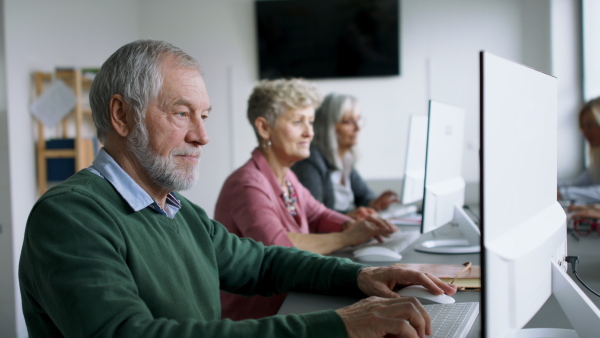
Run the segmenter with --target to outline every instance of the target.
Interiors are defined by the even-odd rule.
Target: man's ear
[[[130,127],[127,122],[127,115],[126,111],[128,107],[121,95],[116,94],[111,97],[109,105],[111,123],[116,133],[122,137],[126,137],[130,132]]]
[[[269,140],[270,138],[271,131],[271,127],[267,121],[264,117],[257,117],[254,122],[255,127],[258,133],[264,141],[265,140]]]

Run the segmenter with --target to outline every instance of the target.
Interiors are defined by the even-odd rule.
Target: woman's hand
[[[572,213],[570,217],[574,219],[583,218],[600,218],[600,204],[594,204],[590,205],[572,205],[568,207],[568,211]]]
[[[370,206],[376,210],[377,211],[385,210],[386,209],[393,203],[401,203],[401,202],[396,193],[390,190],[386,190],[388,191],[383,192],[380,196],[370,202]]]
[[[354,210],[347,213],[345,214],[348,216],[356,220],[360,220],[365,219],[374,214],[376,214],[376,210],[372,208],[368,207],[359,207]]]
[[[383,237],[386,237],[392,234],[393,232],[398,231],[398,228],[386,220],[380,218],[375,214],[372,215],[363,220],[349,221],[346,228],[342,232],[346,237],[347,245],[352,246],[360,244],[372,238],[375,238],[381,242]]]

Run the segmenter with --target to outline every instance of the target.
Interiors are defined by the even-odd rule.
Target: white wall
[[[558,123],[559,127],[558,136],[558,180],[570,179],[577,175],[584,167],[584,141],[578,128],[578,112],[581,105],[583,96],[582,91],[581,69],[582,65],[581,46],[579,36],[581,28],[579,1],[552,0],[551,18],[552,24],[551,29],[552,51],[552,69],[551,73],[558,78]]]
[[[3,227],[0,237],[0,327],[17,327],[10,336],[25,336],[16,284],[16,270],[26,218],[36,198],[33,121],[27,109],[31,99],[31,71],[50,70],[57,66],[99,66],[112,52],[125,43],[140,38],[164,39],[182,48],[200,61],[205,70],[205,79],[214,109],[209,120],[210,142],[203,155],[200,184],[184,194],[212,215],[216,197],[223,181],[232,170],[245,162],[256,142],[245,116],[246,100],[256,80],[257,68],[253,0],[173,0],[168,2],[157,0],[132,1],[110,0],[99,2],[68,0],[53,2],[41,0],[2,0],[5,7],[0,14],[5,39],[0,38],[0,56],[4,47],[4,59],[0,58],[0,221]],[[551,2],[511,0],[403,0],[401,4],[401,76],[396,77],[316,81],[324,93],[334,91],[356,95],[360,100],[367,123],[361,137],[359,171],[369,180],[387,179],[401,180],[403,173],[407,126],[410,114],[426,114],[428,98],[464,107],[468,112],[463,175],[469,183],[478,179],[479,118],[478,52],[483,49],[543,71],[559,74],[561,89],[559,107],[566,121],[560,124],[559,136],[569,146],[559,150],[559,175],[571,176],[583,166],[571,144],[582,144],[570,116],[579,104],[575,98],[578,89],[570,86],[578,81],[578,74],[563,63],[578,63],[574,54],[563,51],[561,59],[553,59],[548,52],[556,53],[573,39],[569,34],[557,38],[554,19],[573,30],[570,14],[576,0]],[[553,10],[561,2],[567,5],[566,15]],[[3,243],[12,243],[8,260],[4,255],[7,247]],[[17,313],[17,325],[10,317]],[[2,77],[11,85],[3,86]]]
[[[597,33],[600,31],[600,23],[597,19],[598,13],[600,13],[600,2],[595,0],[581,0],[583,8],[582,25],[584,28],[583,36],[582,38],[585,44],[583,55],[583,61],[585,69],[583,76],[583,96],[585,100],[590,100],[600,95],[600,63],[597,61],[600,56],[600,34]]]

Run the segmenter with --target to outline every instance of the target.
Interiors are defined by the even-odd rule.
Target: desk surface
[[[597,252],[600,245],[600,235],[593,233],[587,237],[576,239],[573,235],[568,235],[568,254],[579,256],[580,262],[578,269],[579,275],[586,284],[598,292],[600,288],[600,256]],[[358,299],[298,293],[293,292],[288,295],[278,314],[303,313],[326,309],[335,309],[349,305],[357,301]],[[428,263],[451,264],[461,264],[469,260],[475,265],[480,264],[480,254],[446,255],[441,255],[421,253],[414,250],[414,246],[421,241],[431,239],[433,234],[426,234],[403,252],[402,263]],[[572,328],[564,312],[554,297],[550,298],[542,308],[526,326],[528,328],[551,327],[558,328]],[[457,302],[480,302],[480,292],[472,291],[458,292],[454,297]],[[467,337],[481,337],[481,319],[479,315]],[[569,274],[594,303],[600,308],[600,297],[596,296],[579,284],[569,269]],[[439,236],[451,236],[454,230],[450,227],[440,228],[437,234]],[[351,258],[351,252],[339,252],[336,256]],[[403,231],[418,230],[418,226],[403,226]],[[389,264],[383,263],[372,263],[373,266],[384,266]]]

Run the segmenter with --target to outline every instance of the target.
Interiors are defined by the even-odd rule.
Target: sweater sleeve
[[[366,297],[357,286],[357,275],[364,266],[347,259],[324,256],[297,249],[280,246],[265,246],[249,238],[240,238],[226,231],[224,227],[214,220],[211,229],[211,236],[217,255],[221,286],[224,291],[248,296],[258,294],[265,296],[293,291],[306,292],[355,297]],[[342,320],[334,310],[298,315],[274,316],[257,320],[245,320],[234,323],[238,325],[244,325],[248,331],[242,331],[244,336],[251,337],[266,336],[259,325],[268,325],[279,330],[275,336],[316,337],[346,337],[345,327]],[[260,331],[260,335],[251,335],[254,326]]]
[[[376,197],[372,190],[368,186],[362,178],[356,169],[351,170],[351,185],[354,196],[355,205],[358,207],[361,206],[368,206],[371,200],[375,199]]]
[[[318,293],[322,294],[364,297],[357,284],[357,276],[359,272],[365,265],[355,263],[348,259],[321,255],[301,250],[295,247],[271,246],[265,246],[249,238],[240,238],[230,233],[218,222],[214,221],[210,231],[217,258],[222,290],[247,296],[257,294],[268,296],[293,291]]]

